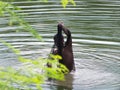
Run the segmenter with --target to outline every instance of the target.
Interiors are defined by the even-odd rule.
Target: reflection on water
[[[69,74],[65,76],[65,80],[63,81],[55,81],[53,80],[49,82],[45,85],[43,85],[44,89],[47,90],[45,89],[49,90],[50,89],[51,90],[73,90],[73,83],[74,79],[73,78],[73,74]],[[46,87],[47,87],[47,88],[46,89]],[[48,88],[49,88],[49,89],[48,89]]]
[[[119,18],[120,12],[120,1],[118,0],[76,0],[77,6],[75,7],[71,5],[68,5],[67,8],[62,8],[62,7],[58,1],[59,0],[53,1],[54,0],[47,2],[49,3],[44,3],[40,1],[22,1],[20,0],[12,3],[19,6],[23,9],[17,12],[26,14],[25,19],[28,22],[36,29],[37,29],[40,34],[43,38],[45,42],[40,42],[34,38],[28,33],[23,31],[19,32],[16,32],[16,29],[20,27],[16,26],[8,26],[8,20],[4,18],[0,18],[0,38],[10,43],[15,47],[21,50],[21,55],[28,58],[47,57],[53,44],[53,36],[55,35],[56,31],[56,26],[58,21],[63,21],[67,27],[71,29],[73,40],[73,45],[74,55],[76,67],[76,71],[71,73],[71,74],[66,75],[66,80],[64,81],[46,81],[46,82],[43,86],[44,90],[120,90],[120,16]],[[0,43],[0,65],[3,66],[10,66],[12,65],[19,66],[20,63],[17,60],[16,55],[13,54],[7,47]]]

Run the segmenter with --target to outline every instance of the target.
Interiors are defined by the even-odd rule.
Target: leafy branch
[[[4,2],[0,1],[0,16],[6,16],[4,15],[8,14],[10,18],[9,25],[13,25],[14,23],[18,23],[19,27],[20,26],[26,31],[32,34],[33,36],[34,37],[41,41],[42,39],[42,38],[36,30],[29,24],[25,21],[22,14],[19,14],[14,11],[19,10],[21,9],[13,5],[6,2]]]
[[[74,5],[75,7],[76,5],[76,4],[74,0],[61,0],[62,5],[65,9],[66,7],[66,6],[70,3]]]
[[[1,67],[0,70],[0,85],[2,89],[8,88],[7,89],[7,90],[26,89],[31,89],[31,87],[29,86],[34,85],[38,90],[42,90],[41,86],[39,85],[43,84],[46,79],[49,78],[60,80],[64,80],[64,74],[67,73],[68,73],[68,69],[63,65],[59,63],[59,59],[61,59],[61,57],[57,55],[50,55],[51,59],[45,58],[47,59],[43,58],[31,59],[25,58],[19,55],[20,51],[19,50],[14,48],[12,45],[1,40],[0,40],[1,42],[13,51],[13,53],[15,53],[18,57],[18,59],[21,63],[22,61],[22,66],[16,69],[10,67],[6,68],[7,67]],[[51,64],[51,67],[47,67],[47,63]]]
[[[63,65],[58,62],[58,61],[61,57],[57,55],[58,56],[50,55],[51,59],[48,59],[38,58],[34,60],[26,58],[23,57],[19,55],[21,51],[15,48],[10,44],[0,39],[0,42],[7,46],[10,49],[18,56],[18,60],[22,62],[23,64],[22,66],[17,69],[12,68],[8,67],[9,68],[3,67],[1,67],[0,70],[0,88],[4,90],[8,90],[31,89],[30,87],[31,85],[35,85],[35,87],[39,90],[41,90],[42,89],[40,85],[44,82],[47,77],[56,79],[60,80],[64,80],[64,74],[68,72],[67,68]],[[5,15],[9,15],[10,18],[9,25],[13,25],[15,23],[16,25],[16,23],[20,26],[26,31],[32,34],[32,36],[38,39],[38,40],[42,40],[42,39],[38,32],[32,27],[24,20],[23,15],[19,14],[14,11],[19,10],[21,9],[17,7],[6,2],[0,1],[0,16],[4,17]],[[75,0],[61,0],[61,2],[64,8],[66,7],[66,6],[69,2],[73,4],[74,6],[76,5],[74,1]],[[52,67],[48,67],[47,68],[46,63],[50,63]],[[47,3],[47,0],[43,0],[46,1]]]

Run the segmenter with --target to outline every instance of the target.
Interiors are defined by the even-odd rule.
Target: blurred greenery
[[[76,5],[76,4],[74,0],[61,0],[62,5],[65,9],[66,7],[69,3],[72,3],[75,7]]]
[[[60,1],[62,6],[63,6],[65,9],[68,4],[72,4],[72,5],[76,6],[76,4],[74,0],[57,0]],[[32,0],[0,0],[6,2],[21,1],[34,1]],[[40,1],[47,2],[51,0],[34,0],[36,1]]]
[[[18,68],[8,67],[0,67],[0,90],[10,90],[31,89],[31,87],[29,86],[33,85],[37,88],[36,89],[40,90],[42,89],[40,85],[48,78],[50,78],[60,80],[64,80],[64,76],[67,72],[68,74],[68,70],[64,65],[60,64],[58,60],[62,58],[58,55],[52,55],[48,56],[51,58],[41,58],[41,57],[34,60],[32,59],[25,58],[21,56],[20,55],[20,50],[17,49],[12,46],[11,44],[4,41],[0,39],[0,42],[6,46],[14,52],[17,56],[19,61],[22,62],[22,66]],[[7,25],[12,25],[17,24],[23,28],[26,31],[30,33],[37,39],[41,41],[42,39],[38,32],[32,27],[24,20],[24,15],[19,14],[14,11],[16,10],[20,10],[20,8],[13,5],[8,2],[0,1],[0,16],[3,17],[7,14],[10,15],[7,17],[10,17],[9,24]],[[65,8],[68,3],[68,0],[64,0],[66,1],[62,0],[61,1],[64,8]],[[74,6],[75,4],[73,0],[69,0]],[[51,67],[47,67],[47,63],[48,63],[52,66]],[[45,0],[43,1],[47,2],[47,0]]]
[[[14,48],[11,44],[7,43],[4,41],[0,40],[0,41],[14,52],[17,56],[19,61],[23,63],[22,64],[21,67],[17,68],[9,67],[5,68],[7,67],[1,67],[0,70],[0,86],[1,90],[8,90],[25,89],[31,89],[31,87],[29,86],[33,85],[37,88],[36,89],[40,90],[42,89],[40,85],[43,84],[46,79],[49,78],[60,80],[64,80],[64,75],[68,73],[68,69],[63,65],[59,63],[59,59],[60,59],[62,58],[58,55],[52,55],[50,54],[49,58],[43,58],[39,57],[39,58],[32,60],[34,59],[31,59],[25,58],[19,55],[20,53],[20,51],[19,50]],[[51,66],[52,67],[48,67],[47,64],[48,62]]]
[[[34,37],[41,41],[42,39],[38,32],[30,25],[24,20],[24,14],[19,14],[14,11],[19,10],[20,10],[20,8],[11,4],[8,4],[10,3],[0,1],[0,16],[6,16],[4,15],[8,14],[10,18],[9,23],[9,25],[17,24],[22,27],[23,27],[24,30],[32,34],[33,36]]]
[[[54,55],[55,59],[54,61],[53,58],[51,62],[52,66],[51,68],[46,66],[45,66],[47,61],[51,61],[48,59],[38,58],[34,60],[30,59],[22,58],[24,57],[19,57],[19,60],[24,63],[23,64],[22,66],[16,69],[16,68],[9,67],[7,68],[0,68],[0,85],[2,90],[14,90],[12,89],[16,90],[17,88],[20,89],[31,89],[31,87],[29,87],[34,85],[36,88],[36,89],[40,90],[42,89],[40,85],[43,84],[46,79],[49,78],[60,80],[64,80],[64,75],[63,71],[64,72],[68,73],[66,72],[68,71],[64,65],[60,64],[59,65],[58,58],[55,56]],[[61,66],[58,69],[57,65]]]

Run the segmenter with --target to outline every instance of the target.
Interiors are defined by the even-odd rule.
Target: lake
[[[16,12],[26,14],[25,19],[31,26],[32,26],[36,29],[43,38],[43,42],[38,41],[37,39],[33,38],[31,34],[22,30],[19,32],[16,31],[18,27],[18,26],[14,25],[12,26],[8,26],[8,19],[6,18],[0,18],[0,38],[10,43],[15,47],[21,50],[21,55],[27,58],[31,58],[34,59],[38,57],[47,57],[50,52],[51,48],[53,44],[53,37],[56,33],[57,29],[57,23],[60,21],[64,22],[65,26],[69,28],[72,34],[73,48],[73,49],[76,71],[71,73],[66,76],[66,81],[46,82],[43,86],[42,84],[43,90],[120,90],[120,1],[118,0],[75,0],[75,1],[77,5],[75,7],[71,4],[68,5],[67,8],[63,8],[59,0],[50,0],[46,3],[45,3],[41,1],[34,0],[36,1],[22,0],[18,0],[11,3],[23,9]],[[0,43],[0,66],[19,66],[19,62],[15,54],[11,52],[11,50],[7,47]]]

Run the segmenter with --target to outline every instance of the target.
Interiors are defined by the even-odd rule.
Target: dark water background
[[[44,42],[41,42],[32,37],[28,32],[20,31],[22,32],[16,32],[17,27],[19,26],[8,26],[8,20],[5,18],[0,18],[0,38],[10,43],[15,47],[21,50],[21,55],[28,58],[47,57],[50,51],[53,44],[53,37],[56,32],[56,28],[57,22],[62,21],[64,22],[65,26],[69,28],[71,30],[73,39],[73,50],[76,68],[76,71],[66,76],[66,81],[62,82],[46,82],[45,86],[44,84],[43,86],[44,90],[120,90],[120,0],[76,0],[76,1],[77,6],[69,5],[68,4],[67,8],[63,8],[58,0],[49,0],[49,2],[48,3],[44,3],[40,1],[36,1],[17,0],[17,1],[12,3],[14,4],[21,7],[23,9],[17,12],[26,14],[25,19],[28,22],[36,29],[43,38]],[[17,66],[19,63],[16,57],[16,55],[11,52],[7,47],[0,43],[0,65],[3,66]]]

